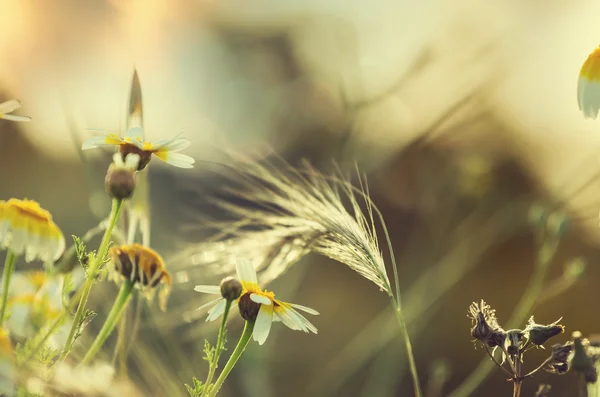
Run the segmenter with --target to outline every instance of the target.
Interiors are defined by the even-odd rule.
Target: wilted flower
[[[585,118],[589,118],[596,119],[600,108],[600,47],[597,47],[588,57],[582,66],[579,75],[577,92],[579,109],[583,112]]]
[[[129,199],[133,194],[136,184],[136,175],[140,158],[138,154],[129,154],[124,161],[123,156],[120,152],[113,155],[113,163],[110,165],[105,178],[105,183],[106,189],[110,196],[119,200]]]
[[[481,300],[479,304],[473,302],[469,308],[469,318],[471,318],[473,322],[473,326],[471,330],[471,335],[481,342],[486,344],[491,347],[502,346],[506,337],[506,333],[499,325],[494,311],[485,301]]]
[[[24,254],[27,262],[39,259],[45,262],[50,262],[58,259],[65,249],[65,242],[62,232],[53,221],[50,213],[40,207],[37,202],[30,200],[21,200],[12,198],[7,201],[0,201],[0,244],[16,255]]]
[[[162,310],[166,310],[166,304],[172,282],[171,276],[166,269],[163,259],[157,252],[140,244],[131,244],[112,247],[109,251],[111,257],[114,264],[114,274],[118,282],[121,279],[126,279],[139,286],[141,290],[145,293],[148,299],[152,298],[157,287],[162,287],[159,296],[159,305]]]
[[[572,358],[573,346],[573,342],[570,341],[564,344],[556,344],[552,346],[551,360],[549,364],[548,371],[560,375],[564,374],[569,371],[570,367],[570,363]]]
[[[285,302],[275,299],[275,294],[266,290],[262,290],[258,285],[256,272],[252,264],[246,261],[237,261],[236,266],[237,274],[242,286],[241,296],[233,302],[232,306],[237,305],[241,315],[245,320],[256,323],[253,332],[253,339],[261,345],[266,341],[273,321],[281,321],[292,330],[317,333],[317,329],[295,309],[314,315],[320,314],[314,310],[304,306]],[[225,298],[221,297],[202,306],[197,310],[212,306],[206,321],[213,321],[224,313],[226,302]],[[214,286],[198,285],[193,289],[198,292],[221,295],[221,286]]]
[[[584,375],[584,378],[587,383],[595,383],[598,377],[596,368],[595,367],[594,358],[588,353],[589,341],[583,338],[582,334],[578,331],[573,333],[573,336],[574,353],[571,362],[571,369]]]
[[[9,114],[18,109],[22,106],[21,102],[17,100],[13,99],[2,103],[0,103],[0,119],[4,119],[14,121],[26,122],[31,120],[31,118],[26,116],[20,116]]]
[[[506,334],[505,345],[505,349],[507,353],[512,355],[516,355],[520,353],[522,347],[522,343],[524,339],[524,331],[518,329],[507,330]]]
[[[176,153],[190,146],[190,141],[184,138],[180,138],[181,134],[169,140],[162,140],[154,142],[150,142],[144,141],[142,137],[143,133],[142,128],[138,127],[131,127],[127,132],[124,138],[112,133],[106,133],[101,136],[96,136],[89,139],[81,145],[83,150],[99,147],[114,146],[118,146],[120,151],[125,158],[130,154],[134,153],[140,156],[138,167],[139,170],[144,169],[150,161],[152,154],[167,163],[180,168],[192,168],[195,161],[189,156],[182,154]]]
[[[557,324],[562,318],[552,323],[547,325],[536,324],[532,315],[528,322],[528,324],[524,331],[528,341],[538,346],[542,346],[545,342],[552,337],[564,332],[564,326]]]

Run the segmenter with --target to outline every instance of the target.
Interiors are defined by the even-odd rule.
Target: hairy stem
[[[131,293],[133,289],[134,283],[129,280],[125,280],[115,301],[107,317],[103,326],[92,345],[82,360],[80,365],[82,365],[90,362],[92,358],[96,355],[110,334],[111,334],[120,318],[131,296]]]
[[[112,232],[118,220],[122,208],[123,200],[113,199],[110,217],[99,248],[93,261],[87,269],[86,281],[82,290],[82,295],[70,330],[68,335],[67,340],[60,358],[64,360],[69,353],[74,342],[76,332],[79,327],[85,311],[90,292],[95,280],[98,271],[103,262],[106,255],[111,238]]]
[[[14,271],[15,264],[17,257],[10,249],[7,251],[4,266],[2,280],[2,299],[0,309],[0,326],[2,326],[5,318],[8,301],[8,295],[10,283],[11,278]]]
[[[227,300],[220,328],[213,358],[209,365],[209,371],[201,397],[207,396],[210,386],[218,365],[218,361],[220,357],[223,347],[225,336],[225,332],[227,319],[228,315],[232,302],[232,301]]]
[[[225,380],[237,362],[244,351],[249,342],[253,332],[254,326],[253,322],[246,321],[244,329],[242,334],[235,349],[232,354],[232,355],[226,364],[222,372],[215,383],[214,387],[212,387],[210,392],[209,397],[214,397],[216,396]]]

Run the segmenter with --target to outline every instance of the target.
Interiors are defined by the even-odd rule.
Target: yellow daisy
[[[37,202],[30,200],[21,200],[12,198],[7,201],[0,201],[0,245],[18,256],[24,254],[27,262],[39,259],[47,263],[55,261],[61,256],[65,248],[65,242],[62,232],[53,221],[50,213],[40,207]]]
[[[26,122],[31,120],[31,118],[26,116],[20,116],[9,114],[18,109],[22,106],[21,102],[17,100],[13,99],[2,103],[0,103],[0,119],[4,119],[14,121]]]
[[[177,152],[187,148],[190,144],[189,140],[178,135],[171,139],[153,142],[143,141],[143,129],[139,127],[133,127],[128,130],[124,138],[112,133],[105,133],[104,135],[92,137],[82,144],[82,150],[85,150],[98,147],[117,146],[125,158],[129,153],[137,153],[140,157],[138,168],[140,170],[146,167],[150,160],[152,155],[154,155],[163,161],[174,166],[182,168],[192,168],[195,161],[192,157]]]
[[[281,301],[275,298],[275,294],[259,287],[255,270],[251,263],[247,261],[241,261],[236,264],[237,275],[242,285],[242,294],[231,304],[237,306],[241,315],[245,320],[254,322],[253,339],[261,345],[266,341],[273,321],[282,321],[289,329],[317,333],[316,327],[297,311],[300,310],[313,315],[319,315],[317,311],[307,307]],[[201,306],[198,310],[213,306],[208,313],[207,321],[213,321],[223,314],[226,306],[226,300],[222,297]],[[214,295],[221,294],[220,286],[197,285],[193,290]]]
[[[600,108],[600,47],[597,47],[588,57],[582,66],[579,74],[578,85],[578,104],[579,108],[584,114],[584,118],[589,118],[596,119]]]

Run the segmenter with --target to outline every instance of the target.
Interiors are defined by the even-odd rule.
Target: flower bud
[[[119,200],[129,199],[133,194],[136,184],[136,175],[137,165],[139,161],[139,156],[134,154],[128,155],[124,163],[120,153],[118,153],[113,157],[114,161],[109,168],[105,180],[106,189],[110,196]]]
[[[505,348],[508,354],[515,355],[519,354],[521,347],[521,343],[524,337],[523,331],[519,329],[514,329],[506,332]]]
[[[228,301],[232,301],[240,297],[243,288],[241,283],[236,279],[232,277],[226,277],[221,281],[220,286],[221,293],[222,297]]]
[[[544,344],[550,338],[564,332],[564,326],[557,324],[560,319],[552,323],[547,325],[543,325],[535,323],[533,316],[529,320],[528,324],[524,331],[528,337],[529,341],[535,345],[540,346]]]

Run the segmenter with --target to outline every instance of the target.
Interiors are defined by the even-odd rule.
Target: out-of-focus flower
[[[105,178],[105,183],[106,189],[110,196],[119,200],[129,199],[133,194],[136,184],[136,175],[138,166],[140,159],[139,155],[135,154],[128,155],[124,161],[122,153],[115,153],[113,157],[113,163],[110,165]]]
[[[75,396],[90,397],[135,397],[141,395],[135,389],[133,385],[125,380],[116,380],[113,366],[107,363],[97,363],[91,366],[79,366],[75,368],[64,362],[59,362],[52,376],[47,380],[42,379],[38,373],[29,379],[26,386],[28,392],[40,395],[51,395],[59,397]]]
[[[589,118],[596,119],[600,108],[600,47],[597,47],[588,57],[582,66],[579,74],[578,85],[578,93],[577,91],[579,108],[583,113],[585,118]]]
[[[524,331],[528,341],[532,343],[537,346],[543,347],[542,345],[550,338],[564,332],[564,326],[557,323],[562,319],[560,319],[548,325],[543,325],[535,323],[533,315],[529,320],[527,326]]]
[[[0,245],[18,255],[25,253],[25,258],[28,263],[38,258],[46,263],[57,260],[65,249],[65,242],[62,232],[53,221],[50,213],[40,207],[37,202],[30,200],[21,200],[12,198],[7,201],[0,201]]]
[[[31,118],[26,116],[20,116],[9,114],[18,109],[21,108],[22,105],[20,101],[14,99],[1,103],[0,104],[0,119],[4,119],[14,121],[26,122],[31,120]]]
[[[6,326],[17,339],[23,340],[33,337],[45,326],[65,312],[64,298],[76,289],[83,281],[85,276],[82,268],[78,268],[68,275],[59,274],[49,275],[41,271],[26,272],[16,272],[12,278],[8,294],[8,308],[10,312],[10,316],[6,322]],[[71,320],[67,319],[52,335],[47,342],[50,347],[56,349],[62,348],[71,325]]]
[[[166,269],[164,262],[160,255],[155,251],[140,244],[131,244],[112,247],[109,252],[114,264],[114,273],[116,281],[127,279],[139,287],[148,299],[152,299],[157,287],[162,287],[159,296],[159,305],[162,310],[166,310],[166,304],[172,282],[171,276]]]
[[[232,304],[238,307],[241,315],[245,320],[254,322],[253,339],[261,345],[266,341],[271,328],[272,321],[280,321],[293,330],[317,333],[316,327],[312,324],[295,309],[314,315],[319,315],[317,311],[307,307],[282,301],[275,299],[275,293],[263,290],[258,285],[256,271],[249,261],[237,261],[236,266],[237,275],[242,286],[241,295]],[[226,304],[226,299],[222,297],[201,306],[198,311],[213,305],[208,314],[207,321],[212,321],[223,315]],[[220,286],[197,285],[194,289],[198,292],[221,295],[222,291]]]
[[[13,349],[8,330],[5,328],[0,328],[0,395],[5,396],[14,396],[15,388],[15,379],[14,356]]]
[[[144,169],[150,161],[152,154],[167,163],[180,168],[192,168],[195,161],[192,157],[180,153],[176,153],[186,148],[190,145],[190,141],[186,138],[182,138],[180,134],[169,140],[162,140],[154,142],[148,142],[143,140],[143,130],[139,127],[131,127],[127,132],[124,138],[112,133],[105,133],[104,135],[92,137],[82,144],[82,150],[100,147],[118,146],[120,151],[125,158],[130,154],[134,153],[140,156],[138,168],[140,170]]]

